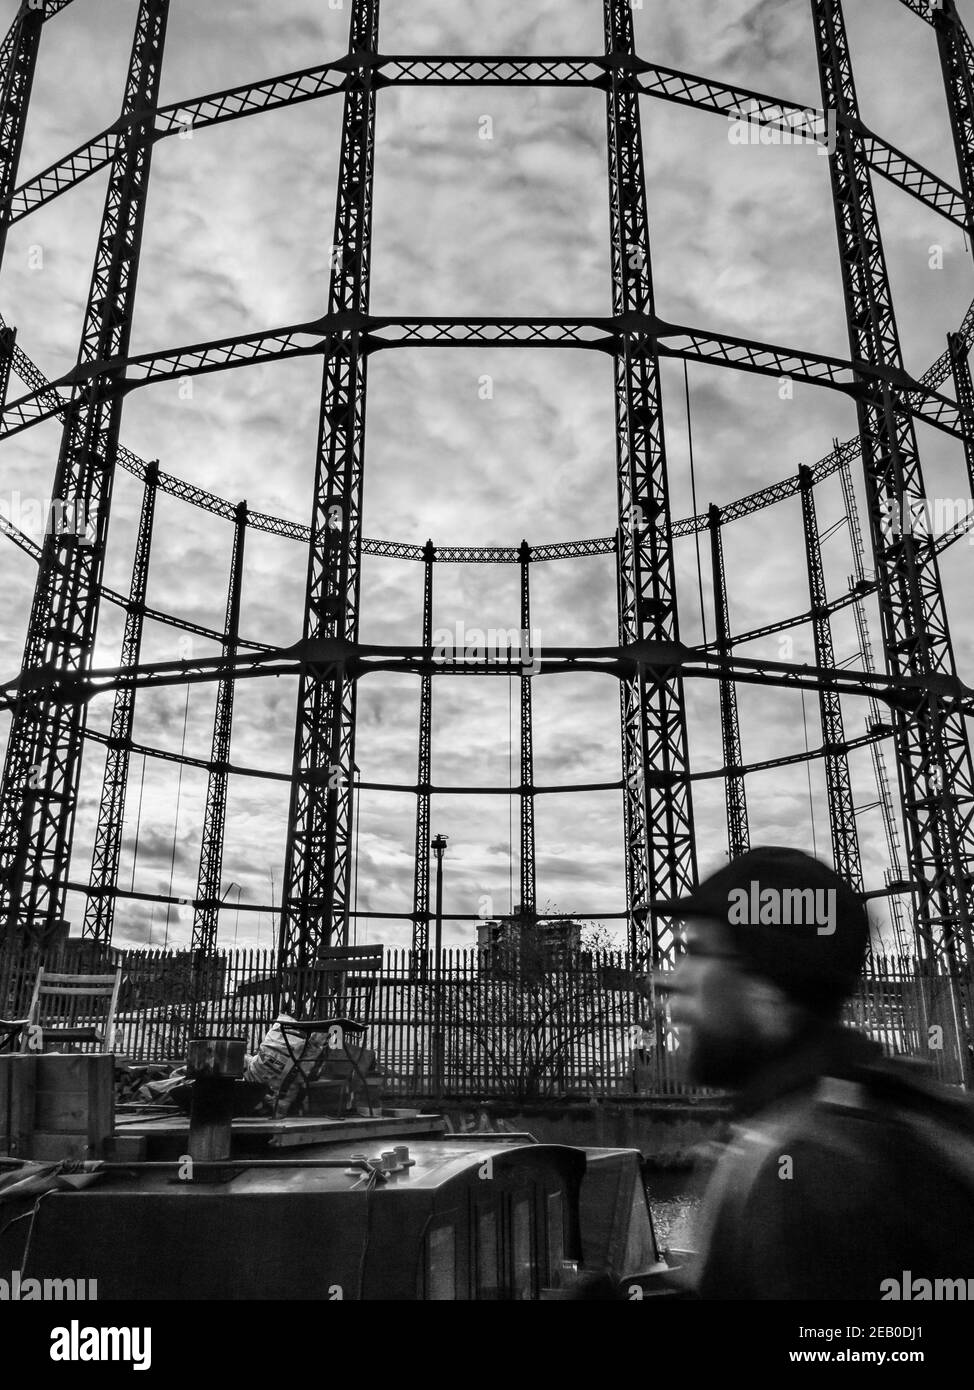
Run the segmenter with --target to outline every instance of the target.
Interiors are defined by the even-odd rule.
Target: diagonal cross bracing
[[[390,56],[371,59],[376,89],[387,86],[577,86],[606,91],[610,82],[605,58],[569,57],[440,57]],[[154,134],[156,140],[347,91],[349,68],[346,60],[312,67],[160,108],[156,114]],[[638,60],[636,81],[640,93],[694,108],[786,133],[789,139],[825,146],[819,114],[794,102]],[[14,223],[106,166],[114,156],[120,133],[112,126],[3,196],[0,206]],[[875,171],[958,226],[969,227],[964,195],[899,150],[860,126],[868,159]]]
[[[780,379],[784,377],[844,393],[854,400],[876,401],[884,387],[898,388],[896,412],[917,418],[952,436],[963,437],[957,402],[937,391],[934,379],[920,383],[899,368],[814,354],[782,346],[667,324],[648,314],[630,313],[614,319],[507,318],[503,319],[440,318],[400,320],[339,313],[317,321],[88,366],[79,366],[57,381],[36,383],[32,392],[7,404],[0,416],[0,438],[9,437],[64,412],[68,402],[63,388],[74,390],[110,369],[120,376],[107,390],[115,398],[144,385],[298,357],[347,353],[353,340],[363,356],[391,348],[522,347],[594,350],[620,357],[637,342],[659,357],[679,358]]]

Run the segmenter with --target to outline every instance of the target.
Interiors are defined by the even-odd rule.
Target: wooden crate
[[[36,1059],[36,1079],[34,1125],[30,1145],[30,1156],[41,1161],[102,1158],[114,1131],[114,1057],[110,1054],[79,1054],[39,1054]]]
[[[31,1054],[11,1054],[0,1056],[0,1155],[21,1158],[27,1155],[34,1126],[36,1070],[37,1058]]]

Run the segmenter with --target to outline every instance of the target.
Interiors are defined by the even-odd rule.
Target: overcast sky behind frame
[[[379,92],[371,307],[376,314],[608,314],[611,310],[604,95],[584,89],[402,88]],[[370,359],[363,532],[420,544],[531,544],[611,534],[616,523],[611,359],[601,354],[552,350],[434,350],[382,352]],[[155,145],[131,350],[135,353],[314,319],[326,308],[343,99],[337,95]],[[811,147],[731,146],[726,119],[644,97],[641,105],[657,308],[664,320],[848,357],[827,161]],[[122,442],[167,471],[253,509],[309,521],[322,362],[311,357],[204,377],[143,388],[125,402]],[[775,380],[690,364],[698,510],[786,478],[856,433],[855,410],[843,395],[801,385],[783,402]],[[642,58],[815,107],[821,105],[807,0],[649,0],[633,15]],[[321,63],[346,51],[349,13],[320,0],[172,0],[161,96],[163,104]],[[0,285],[0,309],[27,354],[53,379],[75,362],[106,183],[101,173],[11,229]],[[136,0],[78,0],[45,26],[20,175],[22,181],[118,118]],[[846,8],[862,112],[866,124],[955,185],[957,180],[933,32],[895,0],[848,0]],[[382,53],[595,54],[603,50],[600,0],[381,0]],[[877,176],[875,182],[907,369],[918,375],[940,354],[974,294],[962,232]],[[609,792],[536,799],[538,900],[581,915],[625,909],[621,794]],[[536,782],[612,781],[620,767],[618,685],[607,677],[578,675],[534,681]],[[518,780],[518,688],[509,681],[434,681],[433,782],[506,786]],[[732,626],[744,630],[808,608],[799,501],[794,499],[724,528]],[[159,493],[148,603],[218,629],[223,625],[233,526]],[[517,900],[518,806],[506,797],[434,797],[432,831],[449,834],[445,910],[475,914],[489,894],[498,913]],[[135,889],[195,895],[206,773],[151,760],[146,765]],[[612,557],[536,565],[532,573],[533,622],[544,646],[617,640]],[[285,783],[231,779],[223,881],[240,885],[242,903],[266,902],[281,883],[287,804]],[[358,908],[408,914],[412,900],[415,798],[363,791],[360,804]],[[357,759],[365,780],[415,781],[419,681],[377,675],[360,684]],[[253,531],[248,534],[241,633],[287,643],[300,636],[306,559],[300,546]],[[823,763],[810,767],[793,766],[747,779],[752,842],[797,843],[830,857]],[[236,693],[232,761],[285,772],[290,769],[296,684],[244,681]],[[437,566],[435,625],[517,626],[517,566]],[[364,558],[361,638],[372,643],[420,641],[423,566]],[[796,753],[805,745],[800,695],[742,687],[740,706],[745,761]],[[52,421],[9,440],[0,455],[2,497],[49,495],[61,429]],[[664,416],[674,517],[692,513],[682,363],[662,363]],[[0,668],[10,677],[18,667],[36,570],[5,541]],[[972,679],[974,627],[968,604],[972,550],[962,542],[941,561],[960,675]],[[118,471],[105,582],[127,592],[142,486]],[[183,744],[185,691],[173,689],[138,695],[134,739],[177,751]],[[722,764],[716,684],[687,682],[692,764],[699,771]],[[961,446],[919,425],[928,496],[968,496]],[[716,867],[727,851],[722,782],[693,784],[700,872]],[[70,877],[87,882],[103,765],[102,749],[89,745]],[[702,638],[693,540],[676,542],[683,640]],[[115,940],[162,942],[166,911],[120,900]],[[185,751],[209,757],[215,688],[190,689]],[[881,816],[865,810],[859,825],[867,886],[879,886],[887,861]],[[129,888],[143,762],[132,758],[119,886]],[[853,562],[843,529],[824,544],[830,595],[843,593]],[[103,605],[96,664],[117,662],[124,614]],[[179,631],[147,622],[143,660],[179,657]],[[849,757],[857,805],[877,799],[868,749]],[[271,917],[241,912],[238,942],[271,944]],[[836,478],[815,493],[823,533],[843,512]],[[853,618],[847,609],[833,622],[837,661],[856,656]],[[408,942],[409,924],[378,917],[358,939]],[[843,704],[847,734],[863,732],[864,700]],[[192,919],[170,913],[169,942],[188,943]],[[821,744],[817,700],[805,696],[809,744]],[[111,698],[92,702],[91,727],[109,727]],[[221,918],[221,943],[234,937],[236,890]],[[812,659],[808,627],[795,630],[794,660]],[[447,924],[445,944],[471,943],[473,926]],[[705,624],[713,635],[708,552],[704,544]],[[71,895],[68,914],[79,931],[84,897]],[[777,638],[740,653],[780,656]],[[482,375],[493,377],[493,399],[479,399]],[[943,269],[930,270],[931,246],[943,247]],[[869,608],[874,650],[879,651],[879,617]],[[3,0],[4,32],[18,6]]]

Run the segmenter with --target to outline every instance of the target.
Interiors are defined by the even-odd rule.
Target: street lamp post
[[[358,874],[358,824],[360,824],[360,789],[356,784],[356,776],[361,782],[361,768],[353,761],[351,765],[351,777],[349,787],[348,823],[350,836],[353,836],[354,852],[345,894],[344,917],[344,944],[357,944],[357,896]],[[350,914],[354,908],[356,914],[350,925]]]
[[[235,889],[237,890],[237,916],[239,919],[239,905],[241,886],[232,881],[226,885],[226,886],[219,900],[218,908],[217,927],[217,934],[219,927],[219,912],[225,904],[231,892]],[[235,923],[234,944],[236,948],[236,925]]]
[[[188,1019],[188,1037],[193,1038],[199,1035],[201,1019],[205,1027],[206,1017],[205,1001],[207,993],[207,975],[212,976],[216,964],[205,959],[208,953],[215,961],[216,950],[219,940],[219,914],[233,888],[238,889],[238,911],[240,887],[236,883],[230,882],[222,893],[217,906],[217,912],[212,949],[207,953],[201,946],[193,953],[192,970],[192,979]]]
[[[434,974],[433,1078],[434,1094],[437,1101],[442,1097],[444,1074],[444,1048],[442,984],[442,901],[443,879],[443,856],[447,846],[448,837],[441,834],[432,839],[431,848],[437,860],[435,894]]]
[[[237,945],[237,936],[239,924],[240,899],[242,891],[242,887],[236,884],[237,890],[235,920],[233,946],[235,950]]]

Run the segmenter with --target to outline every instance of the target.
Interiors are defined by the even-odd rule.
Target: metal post
[[[429,900],[429,854],[431,795],[432,676],[428,673],[423,675],[421,686],[417,779],[417,799],[413,909],[412,969],[421,971],[425,977],[428,954]],[[424,590],[422,643],[425,648],[432,648],[433,569],[436,557],[432,540],[428,540],[423,552],[424,570]]]
[[[520,828],[521,850],[520,875],[520,899],[522,915],[533,924],[536,917],[536,892],[532,680],[525,666],[525,657],[533,658],[531,629],[530,575],[531,549],[523,539],[519,551],[521,583],[521,651],[522,671],[520,685],[521,710],[520,779]]]
[[[212,938],[204,943],[194,938],[192,946],[192,969],[190,995],[188,1005],[188,1035],[190,1039],[199,1037],[201,1031],[200,1018],[205,1012],[205,1002],[207,994],[212,988],[216,967],[216,948],[218,944],[217,929],[215,925]],[[231,881],[223,892],[214,909],[214,923],[218,922],[219,910],[225,905],[231,891],[239,886]],[[238,913],[239,909],[239,894],[238,890]]]

